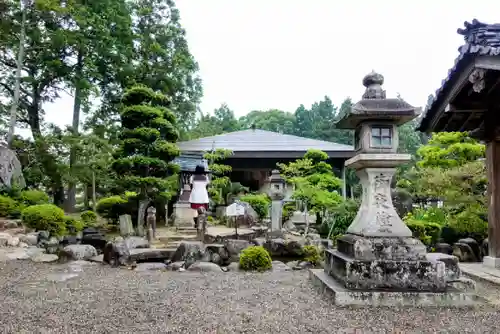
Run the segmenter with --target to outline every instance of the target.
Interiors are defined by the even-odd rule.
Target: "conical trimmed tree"
[[[164,95],[155,92],[147,86],[134,86],[126,91],[122,98],[121,120],[122,128],[120,135],[121,145],[115,154],[115,160],[112,165],[113,169],[121,179],[123,188],[138,193],[139,205],[138,220],[141,225],[144,221],[144,212],[148,203],[161,197],[167,200],[174,195],[178,187],[178,165],[171,161],[181,153],[176,144],[179,134],[176,125],[176,119],[172,111],[168,109],[169,99]]]

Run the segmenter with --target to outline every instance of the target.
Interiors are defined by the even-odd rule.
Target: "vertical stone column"
[[[483,264],[489,267],[500,268],[500,141],[493,140],[486,143],[486,165],[488,181],[488,190],[487,194],[488,204],[488,234],[489,256],[483,258]]]
[[[342,165],[341,169],[342,187],[342,195],[344,199],[347,199],[346,186],[346,169],[344,165]]]

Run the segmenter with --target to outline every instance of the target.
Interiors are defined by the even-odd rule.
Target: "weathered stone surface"
[[[222,265],[226,263],[230,260],[230,256],[224,244],[207,244],[209,245],[205,245],[205,248],[206,256],[209,262],[211,262],[215,263],[219,265]]]
[[[445,276],[447,281],[453,281],[459,279],[461,272],[458,264],[459,262],[458,258],[452,255],[441,253],[426,253],[426,259],[431,262],[442,261],[445,265]]]
[[[10,234],[2,232],[0,232],[0,247],[7,247],[11,242],[12,236]]]
[[[451,255],[453,252],[453,248],[447,243],[437,243],[434,248],[436,253],[440,253],[447,254]]]
[[[60,246],[60,242],[58,238],[56,237],[50,237],[49,240],[42,240],[39,244],[43,246],[46,250],[46,253],[51,254],[56,254],[59,252]]]
[[[183,261],[187,263],[186,268],[195,262],[202,259],[205,254],[205,248],[203,243],[199,241],[184,241],[179,245],[171,259],[172,262]]]
[[[470,243],[464,242],[458,242],[453,245],[453,252],[452,254],[457,257],[460,261],[461,262],[479,262],[479,259],[476,253],[475,248],[478,248],[477,241],[475,245],[474,244],[475,241]],[[462,241],[467,239],[461,239]]]
[[[226,268],[230,271],[237,271],[241,270],[239,268],[239,262],[231,262]]]
[[[75,236],[64,236],[61,242],[59,243],[63,246],[72,245],[76,245],[78,242],[79,241],[77,237]]]
[[[283,272],[284,271],[291,271],[291,268],[287,265],[284,263],[280,261],[272,261],[272,270],[275,271]]]
[[[99,233],[95,233],[97,234],[84,234],[82,235],[81,244],[87,244],[92,246],[97,249],[95,250],[101,251],[104,249],[108,241],[104,235]]]
[[[30,246],[36,246],[38,243],[38,239],[39,233],[37,232],[31,232],[33,233],[29,233],[20,237],[20,241],[25,243],[29,245]]]
[[[89,245],[83,245],[85,244],[78,245],[74,244],[72,245],[68,245],[63,248],[59,253],[59,258],[62,260],[87,260],[98,255],[96,250],[93,246]]]
[[[103,253],[103,262],[112,265],[112,266],[125,265],[129,264],[130,251],[127,247],[125,242],[124,241],[120,242],[108,242],[104,248]]]
[[[216,264],[211,262],[205,262],[197,261],[187,268],[188,271],[207,272],[217,272],[221,273],[223,272],[219,265]]]
[[[267,239],[263,246],[269,252],[271,256],[279,256],[283,257],[292,256],[303,256],[303,247],[305,244],[305,240],[287,240],[280,238],[276,238],[274,239]]]
[[[149,248],[150,246],[148,241],[144,238],[136,236],[130,236],[126,238],[125,237],[124,241],[129,249],[144,248]]]
[[[152,262],[150,263],[146,262],[144,263],[140,263],[136,265],[135,271],[148,271],[165,270],[167,269],[167,265],[163,263],[159,262]]]
[[[174,271],[178,271],[179,269],[184,267],[184,261],[175,261],[177,262],[173,262],[168,265],[167,264],[167,269],[170,270]]]
[[[54,262],[58,260],[58,256],[54,254],[48,254],[40,253],[35,255],[30,259],[34,262],[41,263]]]
[[[255,238],[251,240],[251,243],[256,246],[264,246],[264,245],[266,241],[266,239],[262,237],[258,238]]]
[[[483,240],[481,247],[482,252],[482,256],[484,257],[489,255],[489,243],[488,238],[487,238]]]
[[[346,234],[337,240],[337,249],[342,253],[354,258],[354,259],[366,261],[381,260],[392,260],[396,261],[409,260],[416,260],[425,259],[426,250],[425,245],[417,239],[411,238],[368,238],[350,234]]]
[[[246,240],[232,239],[228,239],[224,241],[225,248],[227,251],[230,257],[230,259],[235,260],[239,259],[239,255],[241,251],[251,246],[251,242],[250,242]]]
[[[130,254],[127,262],[130,263],[136,262],[137,263],[142,262],[153,261],[164,261],[169,259],[172,255],[172,249],[146,248],[137,248],[129,250]]]
[[[408,291],[428,291],[437,292],[446,290],[445,264],[441,261],[431,262],[424,259],[422,260],[388,260],[384,259],[370,260],[364,260],[354,259],[343,254],[336,250],[325,250],[326,257],[324,270],[329,275],[333,277],[343,284],[346,288],[355,290],[386,289],[394,289]]]

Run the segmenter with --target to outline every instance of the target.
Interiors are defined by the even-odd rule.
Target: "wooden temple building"
[[[352,146],[317,140],[257,129],[249,129],[177,143],[182,153],[177,160],[185,172],[183,179],[189,179],[189,165],[194,170],[197,162],[207,164],[202,159],[203,154],[219,148],[231,150],[234,154],[222,163],[232,166],[232,171],[230,175],[232,182],[238,182],[254,191],[261,190],[267,184],[267,180],[277,163],[287,163],[300,158],[310,149],[319,149],[328,154],[329,158],[327,162],[331,164],[337,176],[345,180],[344,162],[355,154]],[[346,195],[345,181],[342,195]]]
[[[465,22],[465,29],[458,29],[458,33],[464,36],[465,42],[459,49],[459,54],[447,77],[443,81],[441,86],[429,102],[422,118],[419,130],[428,133],[450,131],[468,131],[470,135],[486,143],[486,165],[488,181],[488,195],[489,199],[488,212],[488,241],[489,255],[483,259],[483,264],[487,267],[500,268],[500,24],[485,24],[473,19],[472,23]]]

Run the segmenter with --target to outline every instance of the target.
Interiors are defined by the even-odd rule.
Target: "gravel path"
[[[34,264],[28,261],[0,263],[0,333],[263,333],[436,333],[500,333],[500,318],[493,307],[460,310],[436,309],[340,308],[333,305],[313,289],[306,272],[277,272],[261,274],[249,274],[235,273],[205,274],[185,272],[136,272],[124,269],[114,269],[99,265],[85,266],[78,276],[64,281],[56,281],[62,277],[53,273],[68,270],[68,265]]]

